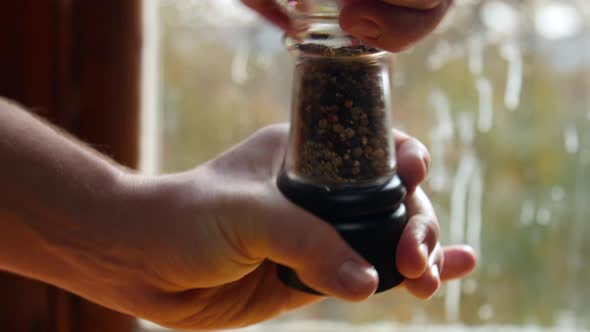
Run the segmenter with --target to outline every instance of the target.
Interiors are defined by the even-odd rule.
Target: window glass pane
[[[429,302],[417,301],[400,290],[377,295],[364,304],[349,304],[331,300],[285,316],[282,320],[329,320],[355,324],[372,324],[383,321],[398,324],[446,324],[526,326],[531,329],[590,328],[590,226],[586,223],[590,212],[590,28],[590,3],[584,0],[523,0],[517,1],[460,1],[435,34],[412,49],[398,56],[393,91],[395,124],[421,140],[430,148],[433,159],[429,178],[424,186],[436,206],[445,243],[467,242],[475,247],[481,257],[479,269],[469,279],[448,284]],[[237,0],[159,0],[161,21],[161,172],[189,169],[213,157],[263,126],[289,119],[292,60],[282,47],[280,33],[243,7]]]

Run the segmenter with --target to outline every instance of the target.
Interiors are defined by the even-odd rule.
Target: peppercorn
[[[297,141],[301,142],[295,152],[295,166],[297,172],[310,181],[325,184],[350,184],[390,176],[393,172],[388,159],[391,153],[390,129],[385,127],[384,119],[389,111],[386,107],[384,85],[381,79],[383,72],[379,64],[361,56],[377,52],[377,50],[362,45],[350,47],[331,48],[324,45],[305,44],[297,46],[303,55],[312,55],[301,57],[297,69],[301,82],[294,103],[298,125],[294,127]]]

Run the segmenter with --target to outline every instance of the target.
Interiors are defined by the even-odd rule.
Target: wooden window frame
[[[20,0],[3,2],[0,14],[0,96],[15,100],[73,134],[124,165],[135,169],[138,165],[139,145],[140,68],[141,58],[141,0]],[[127,332],[133,330],[135,323],[133,318],[106,309],[49,285],[0,272],[0,331],[56,332],[93,331]]]

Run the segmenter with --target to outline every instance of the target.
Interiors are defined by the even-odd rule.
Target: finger
[[[441,273],[441,279],[445,281],[453,279],[462,278],[466,276],[474,270],[477,264],[477,257],[474,251],[471,247],[463,245],[456,246],[444,247],[444,261],[445,263]]]
[[[181,308],[175,311],[175,315],[180,317],[173,325],[159,322],[173,329],[192,330],[204,327],[211,319],[212,312],[224,311],[223,321],[217,321],[216,328],[225,328],[236,327],[236,323],[243,326],[256,324],[285,312],[297,309],[325,300],[325,297],[320,297],[301,292],[286,286],[277,278],[276,264],[266,261],[254,271],[233,282],[227,283],[214,289],[208,289],[197,288],[177,293],[159,295],[157,301],[168,307]],[[202,306],[204,298],[208,298],[206,302],[210,304],[205,310]],[[247,315],[243,315],[247,310]]]
[[[375,292],[378,284],[378,278],[376,270],[360,256],[342,239],[334,228],[318,218],[297,207],[282,197],[278,191],[266,199],[267,203],[272,205],[272,211],[277,211],[274,216],[263,218],[254,224],[254,235],[246,245],[254,257],[265,258],[294,269],[301,280],[308,286],[324,294],[338,297],[346,300],[355,301],[364,300]],[[266,206],[265,211],[271,210]]]
[[[407,225],[402,234],[397,248],[396,257],[397,267],[401,274],[410,279],[414,279],[419,277],[424,274],[429,267],[429,259],[434,251],[438,243],[440,230],[438,222],[431,205],[427,197],[421,189],[419,189],[406,200],[408,211],[410,218]]]
[[[241,0],[245,5],[257,12],[262,16],[275,25],[281,29],[287,32],[291,30],[290,20],[288,16],[275,1],[267,0]]]
[[[404,281],[404,285],[409,292],[415,296],[422,299],[427,299],[433,296],[440,287],[441,281],[440,271],[444,270],[444,256],[440,244],[437,244],[428,260],[428,268],[422,275],[415,279],[407,279]]]
[[[406,6],[394,5],[377,0],[361,1],[349,1],[343,5],[340,15],[340,25],[346,31],[369,44],[393,52],[399,52],[407,48],[434,30],[440,22],[450,7],[452,0],[432,1],[404,1]],[[422,10],[408,7],[414,7],[420,3],[427,8]],[[429,9],[429,5],[435,5]],[[398,1],[389,1],[393,3]]]
[[[417,216],[425,217],[435,221],[434,225],[438,226],[438,221],[433,207],[428,197],[424,191],[419,186],[414,193],[406,198],[405,203],[407,210],[408,215],[412,217]],[[438,232],[436,234],[438,237]]]
[[[281,283],[281,287],[286,288],[285,292],[286,296],[286,302],[283,297],[283,301],[285,301],[283,309],[286,311],[290,311],[302,308],[325,300],[325,297],[321,297],[305,293],[291,288]]]
[[[409,194],[413,193],[416,188],[427,176],[431,158],[427,148],[419,141],[398,130],[394,130],[394,138],[396,146],[397,171]]]
[[[442,0],[380,0],[383,2],[393,5],[410,8],[422,10],[426,10],[435,8],[435,7],[439,6]]]

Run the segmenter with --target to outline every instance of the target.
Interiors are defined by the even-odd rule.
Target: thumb
[[[327,223],[296,206],[284,198],[277,192],[274,196],[271,209],[276,212],[266,217],[260,218],[255,227],[256,241],[251,245],[252,254],[292,268],[306,285],[322,293],[351,301],[360,301],[366,299],[374,293],[378,285],[378,276],[376,270],[351,248],[340,236],[334,228]]]
[[[430,0],[426,1],[418,0],[384,0],[380,1],[374,0],[369,1],[363,0],[342,0],[342,9],[340,15],[340,24],[344,30],[372,45],[389,51],[398,52],[407,48],[433,31],[443,18],[453,2],[452,0]]]

